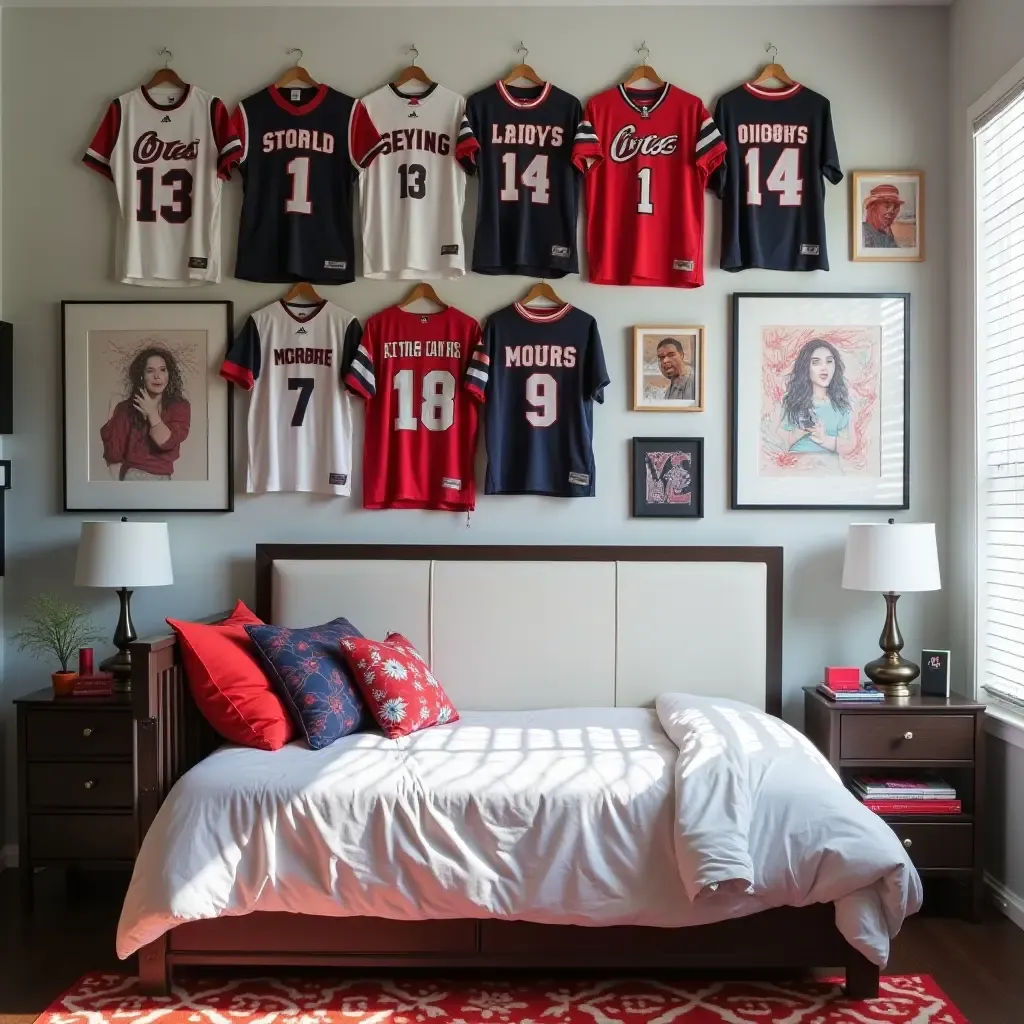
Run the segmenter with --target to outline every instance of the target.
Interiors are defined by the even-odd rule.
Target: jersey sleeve
[[[839,184],[843,178],[843,173],[840,165],[832,123],[830,103],[826,101],[823,120],[822,147],[820,159],[823,176],[834,185]]]
[[[485,402],[486,391],[489,380],[490,364],[489,350],[493,342],[493,333],[489,323],[487,330],[481,334],[478,326],[474,333],[475,341],[472,347],[469,361],[467,366],[464,385],[466,391],[479,402]]]
[[[238,157],[235,164],[239,166],[244,165],[248,156],[249,139],[248,118],[245,110],[244,103],[240,102],[230,118],[230,130],[239,141]]]
[[[363,337],[362,327],[358,319],[353,318],[346,329],[344,338],[339,379],[343,384]]]
[[[460,124],[456,145],[456,158],[465,171],[470,174],[475,173],[476,167],[477,155],[481,147],[476,132],[475,125],[478,121],[477,105],[472,98],[467,102]]]
[[[715,121],[705,107],[701,103],[700,108],[700,123],[695,146],[695,157],[697,166],[703,170],[709,176],[724,162],[726,149],[724,141]]]
[[[261,341],[258,328],[253,317],[249,316],[228,351],[219,372],[221,377],[247,390],[252,390],[255,380],[259,378],[261,366]]]
[[[353,164],[359,169],[367,168],[383,148],[384,142],[363,102],[356,100],[350,116],[349,129],[349,150]]]
[[[94,136],[83,156],[83,162],[91,169],[113,180],[113,176],[110,167],[110,159],[120,131],[122,116],[120,100],[115,98],[110,104]]]
[[[373,398],[376,393],[375,368],[372,355],[375,326],[371,318],[357,345],[349,367],[343,378],[344,384],[352,391],[368,400]]]
[[[577,126],[572,149],[572,164],[583,173],[602,159],[601,142],[594,125],[594,115],[592,104],[588,104],[582,118]]]
[[[230,178],[232,169],[239,161],[241,150],[241,143],[223,102],[215,96],[211,101],[210,110],[211,129],[218,153],[217,162],[217,174],[223,180]]]
[[[610,383],[604,357],[600,335],[596,320],[591,320],[584,373],[584,387],[586,396],[602,404],[604,396],[604,390]]]
[[[707,181],[707,189],[712,192],[720,199],[724,199],[728,188],[729,170],[729,164],[727,159],[723,159],[715,169],[709,175]],[[716,106],[713,119],[723,138],[727,138],[729,133],[728,112],[720,98]]]

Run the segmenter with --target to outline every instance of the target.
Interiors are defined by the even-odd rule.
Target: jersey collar
[[[514,307],[519,316],[531,322],[547,324],[556,322],[564,317],[573,307],[567,302],[559,307],[544,308],[540,307],[528,307],[519,302],[515,302]]]
[[[551,90],[551,82],[545,82],[538,96],[532,99],[526,100],[519,99],[511,93],[503,80],[499,80],[496,84],[500,95],[510,105],[518,109],[532,109],[538,107],[548,98]]]
[[[162,104],[156,101],[145,85],[141,86],[141,92],[144,98],[150,106],[162,112],[172,111],[179,108],[184,104],[190,93],[192,88],[190,84],[186,84],[184,89],[177,101],[171,104]]]
[[[422,104],[430,96],[434,93],[438,86],[438,82],[432,82],[423,92],[417,93],[409,93],[403,92],[393,83],[389,83],[388,87],[396,98],[397,98],[404,104],[408,106],[416,106]]]
[[[638,105],[630,96],[628,91],[624,85],[620,84],[618,88],[621,96],[627,105],[640,114],[645,117],[649,116],[665,99],[670,88],[670,83],[665,82],[660,91],[654,90],[648,91],[644,89],[645,94],[658,97],[651,103],[645,106]]]
[[[273,101],[282,109],[294,115],[299,116],[306,114],[317,108],[327,95],[328,88],[327,84],[321,84],[310,100],[299,106],[289,103],[282,95],[283,90],[274,85],[269,86],[268,90]]]
[[[802,88],[801,84],[795,83],[789,87],[778,89],[765,89],[754,85],[750,83],[744,83],[744,88],[750,93],[758,98],[776,100],[788,98],[797,94]]]
[[[318,305],[301,303],[287,304],[283,300],[278,300],[281,307],[292,319],[301,324],[307,324],[314,320],[327,304],[327,300],[322,300]],[[310,309],[315,308],[315,312],[306,317],[300,317],[296,315],[290,307],[292,305],[299,306],[303,306]]]

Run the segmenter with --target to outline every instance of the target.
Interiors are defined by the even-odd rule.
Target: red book
[[[858,689],[860,683],[860,668],[852,667],[826,666],[824,681],[834,690]]]
[[[98,673],[93,675],[85,676],[80,675],[74,681],[72,695],[78,697],[101,696],[110,696],[113,691],[113,675],[109,673]]]
[[[953,800],[910,800],[906,801],[890,800],[870,800],[866,799],[862,802],[868,809],[877,813],[889,815],[938,814],[960,814],[962,809],[961,801],[957,799]]]

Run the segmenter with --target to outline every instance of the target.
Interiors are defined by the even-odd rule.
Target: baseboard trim
[[[11,868],[16,868],[18,865],[18,848],[16,844],[10,844],[0,847],[0,870]]]
[[[1024,898],[1010,890],[1001,882],[986,872],[985,879],[991,902],[1007,917],[1020,928],[1024,931]]]

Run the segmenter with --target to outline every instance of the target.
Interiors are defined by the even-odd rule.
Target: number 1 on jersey
[[[637,174],[639,182],[639,199],[637,207],[637,212],[641,214],[654,214],[654,208],[651,193],[652,167],[643,167],[638,170]]]
[[[286,170],[292,181],[291,196],[286,200],[285,207],[287,213],[312,214],[312,204],[309,198],[309,157],[295,157],[286,164]]]

